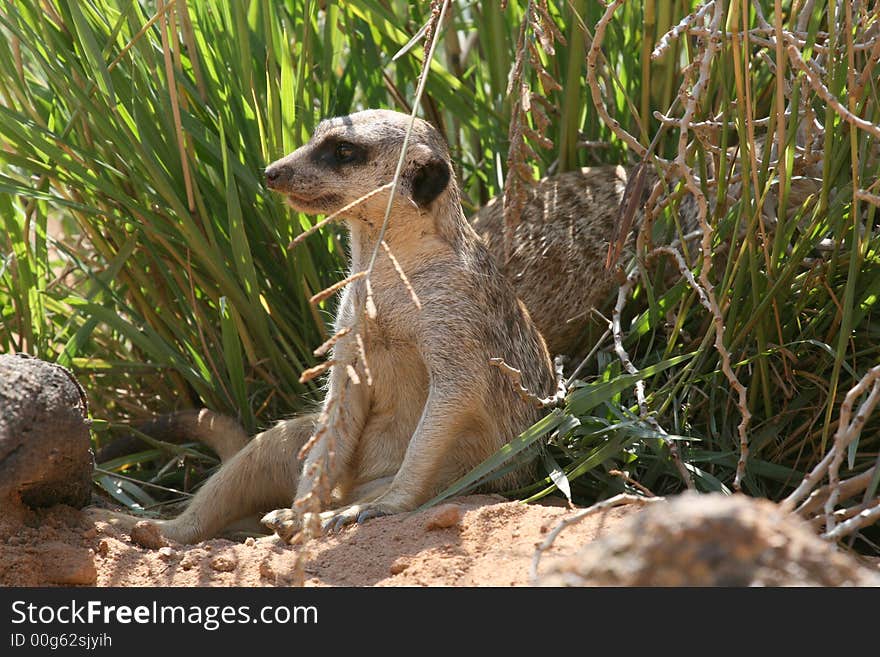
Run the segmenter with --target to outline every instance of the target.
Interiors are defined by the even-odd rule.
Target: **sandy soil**
[[[508,502],[498,496],[469,496],[424,512],[375,519],[308,544],[309,558],[305,568],[307,586],[528,586],[528,572],[536,544],[572,511],[563,506]],[[61,506],[36,511],[7,505],[0,517],[0,586],[92,585],[103,586],[262,586],[285,585],[292,583],[296,550],[272,537],[249,538],[242,542],[217,539],[191,546],[171,545],[153,551],[134,544],[128,535],[105,523],[90,523],[79,510]],[[573,554],[579,547],[608,531],[634,510],[623,508],[589,518],[563,532],[543,558],[541,573],[556,559]]]

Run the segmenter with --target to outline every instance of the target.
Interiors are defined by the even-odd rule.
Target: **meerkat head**
[[[270,189],[287,195],[290,203],[297,210],[311,214],[330,214],[391,182],[394,176],[410,117],[397,112],[384,110],[366,110],[346,116],[325,120],[319,124],[309,142],[285,157],[271,164],[266,170],[266,182]],[[454,185],[448,149],[439,132],[425,121],[416,118],[410,138],[393,208],[396,215],[415,212],[420,215],[429,213],[433,203]],[[383,220],[390,190],[383,190],[348,211],[346,217],[363,220],[375,226]]]

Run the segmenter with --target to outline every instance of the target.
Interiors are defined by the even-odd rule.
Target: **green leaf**
[[[564,418],[561,411],[554,409],[553,411],[481,463],[467,474],[456,481],[432,499],[421,506],[419,510],[427,508],[447,498],[457,495],[482,479],[487,475],[501,466],[514,456],[531,446],[561,424]]]

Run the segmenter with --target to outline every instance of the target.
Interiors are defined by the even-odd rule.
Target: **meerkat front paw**
[[[261,523],[273,531],[283,540],[289,543],[293,537],[299,530],[301,526],[299,515],[294,509],[287,508],[277,509],[266,514],[262,517]]]

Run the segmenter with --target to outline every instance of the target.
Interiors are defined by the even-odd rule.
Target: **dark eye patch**
[[[312,152],[311,159],[318,165],[337,170],[345,166],[366,164],[368,158],[368,150],[363,146],[350,141],[338,138],[334,136],[327,136]]]

